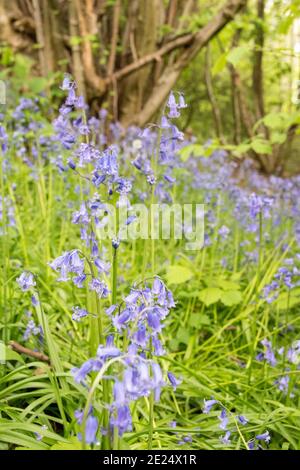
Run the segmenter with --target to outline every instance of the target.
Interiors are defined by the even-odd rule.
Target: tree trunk
[[[112,116],[119,118],[124,125],[134,124],[143,125],[150,121],[161,106],[183,70],[198,53],[214,37],[230,22],[246,3],[247,0],[225,0],[221,9],[198,31],[188,31],[186,17],[198,8],[199,0],[170,0],[166,3],[159,0],[134,0],[126,1],[116,0],[112,3],[105,0],[34,0],[18,1],[0,0],[0,40],[10,45],[16,51],[23,51],[39,59],[40,74],[47,74],[51,71],[62,69],[72,74],[77,83],[79,91],[100,108],[105,101],[113,111]],[[69,35],[66,31],[66,22],[69,26]],[[38,41],[40,48],[34,47]]]

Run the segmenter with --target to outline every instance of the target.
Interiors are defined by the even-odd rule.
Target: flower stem
[[[113,248],[113,254],[112,273],[112,304],[115,304],[117,299],[117,248]]]

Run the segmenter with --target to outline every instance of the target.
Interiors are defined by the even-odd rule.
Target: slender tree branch
[[[84,67],[84,74],[87,82],[92,88],[96,90],[101,94],[105,92],[105,88],[104,80],[97,73],[95,69],[91,44],[88,34],[91,34],[88,26],[86,17],[83,12],[81,8],[85,5],[80,0],[75,0],[75,2],[79,23],[79,30],[83,41],[82,48],[82,60]],[[86,2],[86,8],[89,15],[90,15],[90,2]]]
[[[107,68],[108,76],[112,76],[115,67],[116,51],[118,39],[119,23],[121,8],[120,0],[117,0],[114,7],[113,14],[113,22],[112,33],[111,46],[109,58]]]
[[[119,80],[141,68],[150,63],[154,61],[160,61],[163,56],[167,54],[173,50],[187,45],[192,42],[195,35],[194,33],[189,33],[182,36],[176,38],[170,41],[158,50],[149,54],[148,54],[132,63],[117,71],[111,75],[106,78],[106,84],[115,79]]]
[[[135,123],[139,125],[143,125],[148,122],[159,107],[164,101],[172,88],[175,84],[182,71],[186,66],[209,41],[218,34],[218,32],[228,24],[246,3],[246,0],[229,0],[223,8],[217,13],[213,19],[209,22],[198,32],[192,35],[192,40],[187,40],[187,36],[185,39],[189,45],[174,64],[166,68],[162,75],[155,86],[142,111],[124,122],[124,124]]]
[[[46,355],[40,352],[34,351],[30,349],[23,346],[17,342],[15,341],[10,341],[10,346],[13,350],[17,352],[34,358],[39,360],[43,362],[46,362],[50,364],[50,358]]]

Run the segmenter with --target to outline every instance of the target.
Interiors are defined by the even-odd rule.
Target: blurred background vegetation
[[[120,121],[124,127],[131,125],[143,126],[158,119],[163,105],[171,89],[183,92],[189,106],[180,127],[189,135],[194,135],[200,144],[211,143],[203,146],[203,153],[223,146],[237,162],[246,156],[252,158],[262,173],[286,176],[300,172],[299,130],[300,118],[300,0],[96,0],[0,0],[0,79],[7,84],[7,99],[44,92],[54,107],[60,103],[60,93],[56,88],[64,73],[71,73],[76,81],[80,92],[86,99],[95,114],[102,108],[108,109],[111,120]]]

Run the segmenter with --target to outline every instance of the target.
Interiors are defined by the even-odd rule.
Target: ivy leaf
[[[236,290],[229,290],[224,292],[223,292],[221,296],[221,301],[224,305],[229,306],[231,306],[236,305],[240,303],[242,299],[242,295],[240,291]]]
[[[208,306],[217,302],[221,299],[222,290],[216,287],[208,287],[204,289],[199,293],[199,299],[207,306]]]
[[[177,265],[172,265],[167,268],[166,279],[168,284],[179,284],[184,283],[191,279],[193,276],[193,272],[189,269],[186,267],[181,266]]]

